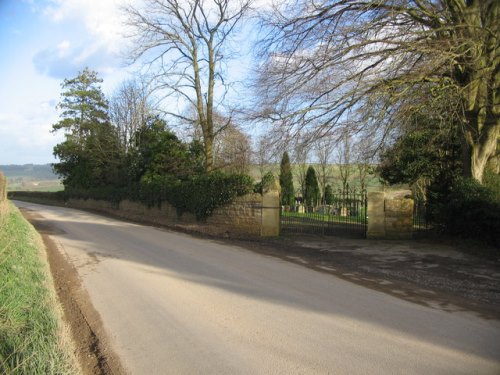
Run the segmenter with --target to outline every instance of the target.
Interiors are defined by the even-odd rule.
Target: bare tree
[[[268,172],[270,168],[272,150],[271,152],[271,143],[266,136],[262,136],[257,139],[256,145],[256,149],[254,153],[255,159],[256,165],[257,163],[259,170],[261,180],[267,172]]]
[[[361,192],[366,192],[368,185],[368,178],[374,174],[374,169],[373,162],[376,149],[374,144],[373,139],[367,137],[363,137],[354,144],[353,148],[355,168],[357,173],[357,178]]]
[[[352,157],[351,153],[352,143],[351,137],[349,133],[345,132],[345,133],[337,144],[337,150],[338,164],[337,164],[341,181],[342,187],[342,192],[347,194],[349,186],[349,181],[351,176],[352,168],[351,161],[352,163]]]
[[[221,169],[234,173],[247,173],[250,165],[251,151],[250,141],[248,135],[243,132],[232,123],[229,125],[224,127],[223,130],[218,133],[214,143],[214,155],[215,159],[214,164],[214,168]]]
[[[115,92],[110,101],[109,106],[109,110],[111,121],[118,130],[122,146],[126,152],[130,145],[130,141],[139,127],[145,124],[147,118],[156,112],[150,96],[150,91],[144,79],[138,79],[124,81]]]
[[[230,38],[239,22],[249,9],[250,0],[145,0],[142,8],[130,6],[124,8],[128,17],[128,24],[133,30],[134,48],[129,52],[133,62],[143,57],[147,66],[154,74],[155,86],[169,97],[174,97],[196,109],[196,119],[184,117],[181,111],[168,110],[167,113],[185,121],[198,123],[202,131],[205,159],[205,169],[210,172],[213,168],[214,110],[223,99],[226,92],[223,63],[231,56],[229,45]]]
[[[297,165],[298,170],[297,171],[298,180],[301,194],[304,199],[305,195],[305,185],[308,165],[309,149],[306,144],[298,144],[295,148],[295,162]]]
[[[495,155],[500,128],[499,64],[500,4],[499,0],[322,0],[297,0],[285,2],[263,18],[268,36],[261,46],[263,53],[258,95],[262,100],[262,117],[284,123],[291,129],[321,136],[323,131],[340,126],[348,119],[353,132],[370,127],[371,136],[383,141],[389,133],[403,123],[410,113],[430,108],[437,113],[443,113],[462,129],[464,148],[464,174],[481,181],[487,161]]]
[[[315,142],[314,148],[316,156],[318,160],[319,165],[318,172],[318,179],[322,194],[322,201],[324,204],[325,196],[325,190],[329,179],[331,175],[331,160],[333,143],[331,138],[327,137],[324,137]]]

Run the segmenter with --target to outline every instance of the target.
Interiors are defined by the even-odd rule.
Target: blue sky
[[[62,135],[50,133],[52,125],[59,120],[56,105],[60,100],[61,84],[64,78],[72,78],[86,66],[98,72],[103,79],[102,90],[109,98],[118,85],[133,74],[134,68],[125,66],[123,59],[123,52],[126,48],[126,40],[124,36],[123,15],[118,6],[126,1],[123,0],[0,0],[0,83],[0,164],[51,163],[56,161],[52,155],[52,148],[62,140]],[[249,54],[243,54],[241,59],[230,65],[231,75],[249,68]],[[271,0],[257,0],[261,6]],[[126,0],[136,2],[141,0]]]
[[[114,0],[87,1],[83,0],[0,0],[0,80],[1,84],[0,97],[0,164],[48,163],[53,162],[52,149],[61,139],[61,135],[50,134],[51,125],[59,120],[56,105],[60,97],[60,85],[63,79],[75,76],[77,72],[87,66],[99,72],[104,81],[102,88],[106,94],[111,94],[114,88],[127,76],[130,69],[124,67],[120,54],[124,41],[121,27],[120,14]]]

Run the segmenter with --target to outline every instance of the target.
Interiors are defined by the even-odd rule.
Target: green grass
[[[38,234],[14,206],[10,204],[0,222],[0,374],[71,374],[78,373],[67,345],[68,339],[63,334],[60,322],[60,311],[56,302],[46,261],[42,257],[42,242]]]
[[[60,191],[64,188],[60,180],[55,179],[51,180],[39,180],[28,177],[8,177],[8,190],[11,191],[50,191],[48,192]]]
[[[333,215],[317,213],[318,212],[312,213],[285,212],[281,212],[284,217],[297,218],[303,219],[304,218],[317,221],[329,222],[334,223],[359,222],[364,220],[364,214],[365,210],[361,208],[359,214],[355,216],[347,216]]]

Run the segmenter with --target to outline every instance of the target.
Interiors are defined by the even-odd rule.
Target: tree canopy
[[[364,132],[366,136],[385,143],[393,131],[398,129],[412,114],[426,108],[453,118],[453,123],[460,130],[463,146],[463,173],[481,182],[487,161],[496,156],[500,127],[499,64],[500,2],[493,0],[384,0],[298,0],[283,3],[264,16],[263,23],[268,35],[261,45],[263,59],[257,84],[258,96],[261,100],[260,117],[280,124],[280,129],[287,135],[300,135],[306,139],[336,132],[341,128],[347,128],[351,133]]]
[[[133,61],[143,57],[149,69],[154,72],[154,85],[166,96],[174,97],[196,111],[195,119],[184,116],[179,111],[171,110],[166,111],[169,115],[201,127],[205,158],[205,169],[210,172],[213,168],[214,111],[225,96],[226,88],[224,65],[231,55],[229,44],[230,38],[236,27],[249,8],[249,1],[219,0],[202,1],[198,0],[187,0],[180,3],[176,0],[146,0],[144,7],[127,7],[128,24],[132,29],[133,47],[130,54]]]
[[[85,68],[77,77],[70,79],[65,79],[62,85],[62,99],[58,105],[62,111],[60,121],[53,125],[53,131],[64,130],[65,141],[54,147],[54,155],[59,158],[60,162],[53,165],[55,172],[63,177],[63,182],[66,187],[79,188],[85,188],[95,186],[112,185],[120,181],[121,165],[122,161],[118,136],[116,129],[111,126],[107,111],[108,105],[99,85],[102,81],[94,71]]]

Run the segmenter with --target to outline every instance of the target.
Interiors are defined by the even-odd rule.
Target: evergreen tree
[[[307,207],[313,207],[317,205],[319,201],[320,197],[320,191],[318,182],[315,170],[312,166],[309,166],[306,173],[305,184],[305,193],[304,200]]]
[[[136,132],[133,136],[134,147],[129,156],[129,162],[131,166],[132,180],[135,182],[186,179],[191,175],[195,173],[195,165],[197,161],[187,144],[185,144],[170,130],[169,130],[165,121],[157,117],[150,117]]]
[[[102,81],[95,72],[85,68],[76,78],[64,80],[62,87],[63,91],[61,95],[62,99],[58,106],[62,111],[60,121],[53,125],[53,132],[64,130],[65,140],[54,147],[54,155],[59,158],[60,162],[53,165],[55,172],[63,177],[64,187],[85,188],[116,184],[121,181],[120,171],[123,159],[120,152],[118,135],[115,129],[111,126],[107,111],[108,107],[106,99],[99,86]]]
[[[334,196],[333,193],[333,189],[331,185],[329,184],[325,186],[324,199],[325,204],[330,205],[334,204],[333,203]]]
[[[281,188],[281,204],[286,206],[290,206],[294,205],[295,201],[295,196],[294,191],[292,170],[288,153],[285,151],[283,154],[280,166],[280,173],[279,180]]]

